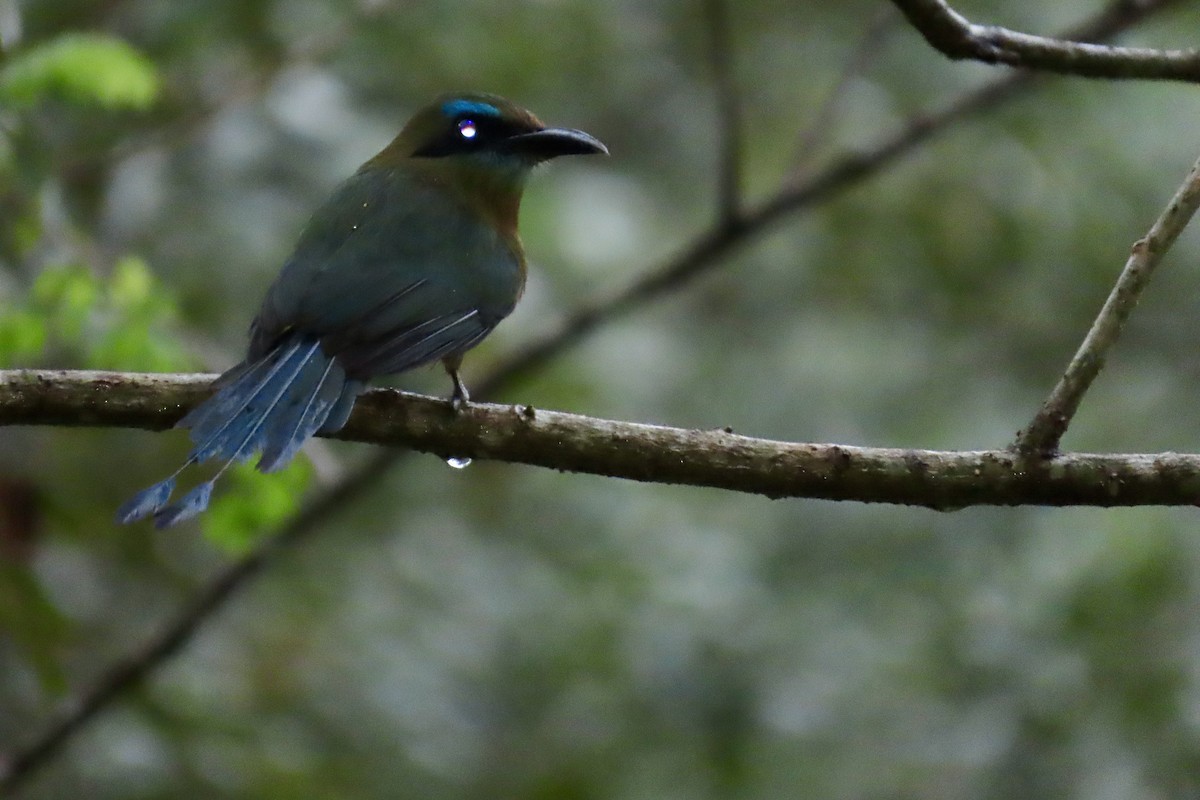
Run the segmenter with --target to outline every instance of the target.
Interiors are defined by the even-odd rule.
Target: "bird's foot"
[[[452,411],[456,414],[460,413],[466,409],[470,402],[469,392],[459,377],[457,371],[451,372],[451,377],[454,383],[454,389],[450,401]]]

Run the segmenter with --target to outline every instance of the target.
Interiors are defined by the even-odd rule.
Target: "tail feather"
[[[209,503],[215,478],[197,485],[176,502],[158,509],[154,514],[154,524],[157,529],[163,529],[178,523],[195,517],[205,510]]]
[[[176,474],[171,476],[136,494],[116,511],[116,520],[121,524],[127,524],[141,520],[154,514],[166,505],[175,488]]]
[[[175,424],[175,428],[190,429],[193,441],[205,439],[229,423],[231,419],[243,410],[260,384],[282,367],[284,361],[299,348],[299,342],[293,342],[285,347],[279,347],[255,362],[239,364],[221,376],[215,384],[216,393],[207,400],[194,408]]]
[[[266,445],[257,466],[259,470],[265,473],[273,472],[286,464],[323,423],[340,394],[345,382],[344,371],[332,360],[317,360],[313,359],[305,368],[312,373],[296,383],[311,388],[305,393],[292,393],[288,399],[287,406],[273,415],[265,432]]]
[[[257,452],[263,452],[257,468],[266,473],[280,468],[291,459],[310,436],[335,422],[339,428],[348,416],[362,383],[347,379],[343,367],[324,354],[318,341],[296,335],[256,362],[239,365],[220,379],[218,392],[183,418],[177,426],[187,428],[195,445],[183,466],[168,478],[134,496],[117,511],[117,522],[128,523],[153,515],[156,527],[163,528],[199,515],[208,505],[213,485],[231,464],[251,458]],[[214,477],[198,485],[174,503],[169,503],[177,475],[188,466],[214,458],[226,460]]]
[[[213,410],[204,415],[191,429],[190,435],[195,446],[188,457],[198,463],[214,458],[233,459],[239,451],[247,453],[241,460],[249,457],[257,445],[255,440],[263,427],[263,422],[272,412],[281,398],[291,390],[307,361],[320,347],[315,341],[302,348],[297,343],[287,347],[280,357],[264,373],[254,368],[236,381],[225,386],[209,402],[214,404]]]
[[[339,431],[347,422],[356,400],[365,385],[361,380],[347,379],[344,384],[340,394],[333,407],[329,412],[324,422],[318,430],[322,433],[333,433]]]

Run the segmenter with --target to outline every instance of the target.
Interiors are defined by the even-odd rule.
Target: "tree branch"
[[[736,435],[727,429],[693,430],[609,420],[519,406],[474,404],[456,415],[445,400],[380,388],[362,396],[348,425],[336,438],[408,448],[439,455],[491,459],[639,481],[718,488],[779,498],[799,497],[903,504],[945,510],[975,505],[1194,505],[1200,497],[1200,456],[1070,454],[1029,465],[1011,451],[948,452],[783,442]],[[0,371],[0,423],[166,428],[206,394],[206,377],[60,371]]]
[[[852,51],[824,98],[813,113],[807,127],[800,135],[786,183],[796,185],[808,174],[808,167],[825,139],[831,131],[841,102],[852,81],[866,70],[869,63],[879,55],[886,35],[898,20],[895,10],[883,5],[868,24],[862,36]]]
[[[1087,334],[1063,375],[1032,421],[1018,437],[1015,448],[1027,456],[1050,454],[1056,451],[1084,396],[1105,364],[1108,355],[1156,268],[1200,206],[1200,159],[1192,167],[1187,177],[1145,236],[1135,243],[1123,270]]]
[[[602,325],[706,273],[738,245],[763,231],[764,227],[791,212],[801,210],[870,177],[952,124],[997,106],[1031,84],[1031,73],[1014,73],[961,96],[941,110],[917,119],[869,152],[845,157],[823,172],[766,202],[744,225],[702,235],[695,244],[619,292],[585,305],[475,386],[478,396],[490,395],[533,372]],[[59,708],[45,728],[35,731],[26,743],[0,757],[0,793],[14,791],[101,712],[145,679],[188,644],[202,626],[278,557],[316,532],[334,514],[378,485],[409,451],[383,448],[333,485],[316,494],[297,516],[260,541],[252,551],[212,575],[197,591],[195,599],[177,611],[143,645],[107,669]],[[1181,0],[1117,0],[1062,37],[1068,39],[1105,40]],[[161,424],[199,396],[199,387],[170,387],[181,409],[166,412]],[[1176,456],[1166,455],[1149,463],[1177,473]],[[1107,474],[1110,482],[1120,481],[1120,470]],[[195,384],[205,384],[207,376],[194,376]],[[1124,456],[1127,461],[1152,457]],[[1057,460],[1042,465],[1048,470]]]
[[[952,59],[964,59],[1087,77],[1118,79],[1149,79],[1200,82],[1200,50],[1166,50],[1109,46],[1027,34],[1001,27],[973,24],[942,0],[892,0],[930,45]]]

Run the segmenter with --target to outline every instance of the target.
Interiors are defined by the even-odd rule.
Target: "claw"
[[[454,384],[454,389],[450,401],[452,409],[455,413],[460,413],[469,405],[470,401],[469,392],[460,377],[457,369],[446,368]]]

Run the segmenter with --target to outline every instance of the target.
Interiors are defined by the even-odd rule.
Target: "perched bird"
[[[563,155],[608,153],[602,142],[579,130],[546,127],[533,114],[498,96],[477,93],[441,97],[416,113],[396,138],[336,190],[311,218],[251,325],[248,355],[215,382],[215,393],[176,424],[189,430],[194,446],[183,466],[169,477],[134,496],[117,511],[117,521],[127,523],[151,516],[160,528],[194,517],[207,507],[214,483],[229,465],[262,453],[257,468],[266,473],[282,468],[314,432],[335,432],[346,423],[361,388],[374,376],[401,372],[441,359],[454,384],[452,403],[458,409],[470,399],[457,371],[464,353],[484,339],[513,309],[525,285],[526,261],[516,224],[525,181],[535,164]],[[225,459],[218,473],[170,504],[177,477],[187,466],[211,459]]]

